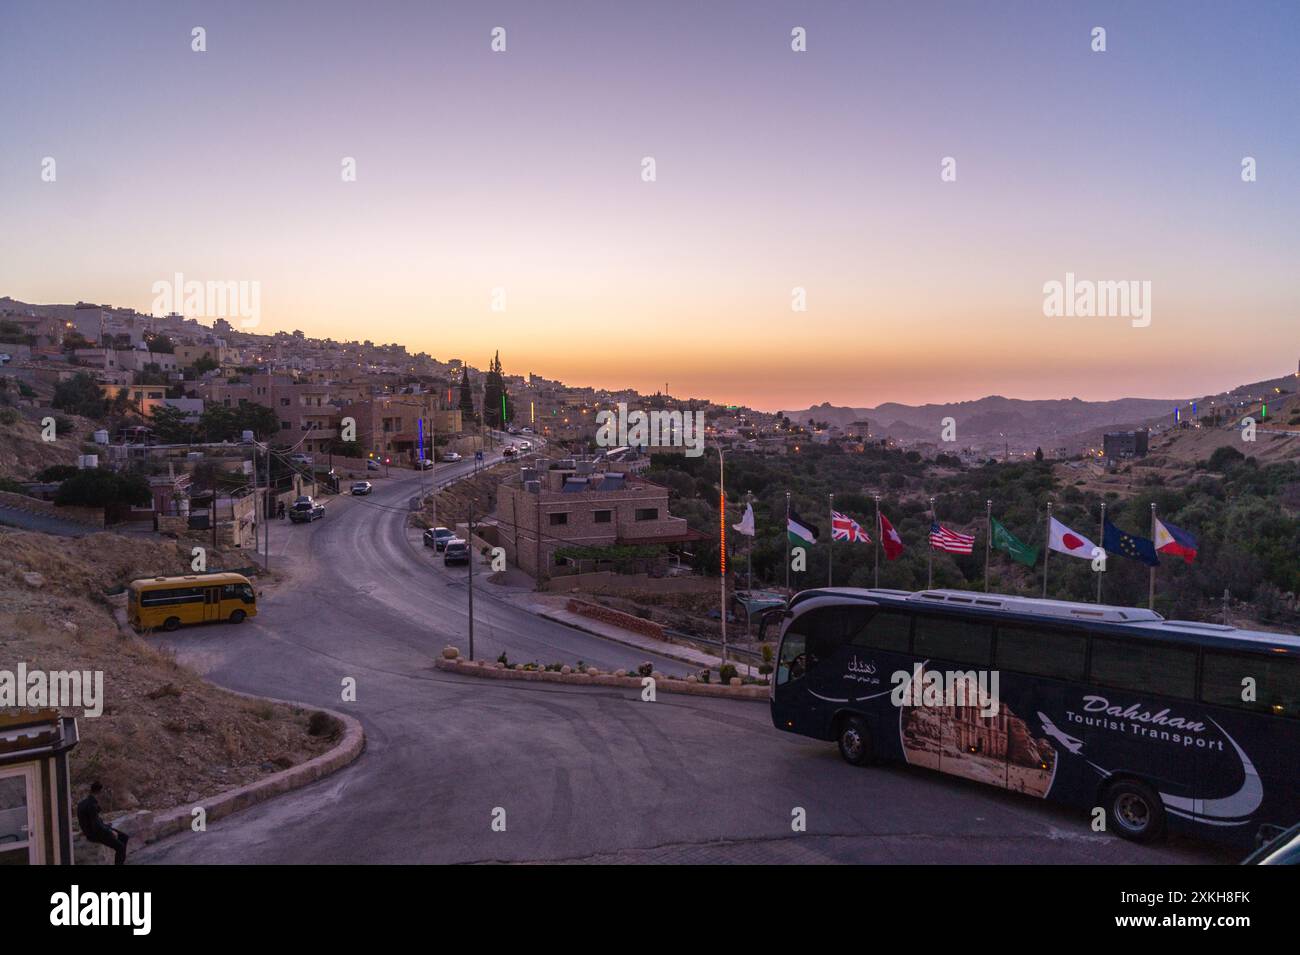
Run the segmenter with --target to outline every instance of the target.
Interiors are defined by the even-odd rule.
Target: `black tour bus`
[[[1167,619],[1149,610],[967,592],[825,588],[799,593],[786,611],[771,698],[772,722],[782,730],[837,743],[845,760],[860,766],[878,759],[902,761],[1090,810],[1103,807],[1107,830],[1140,842],[1156,838],[1167,828],[1234,844],[1250,845],[1261,826],[1291,826],[1300,820],[1300,637]],[[998,706],[979,706],[974,694],[925,697],[920,685],[941,686],[943,674],[987,677]]]

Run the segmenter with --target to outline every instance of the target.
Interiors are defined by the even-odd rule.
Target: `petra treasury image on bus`
[[[1071,938],[1238,938],[1258,927],[1287,939],[1292,885],[1273,873],[1300,862],[1300,6],[1286,0],[912,0],[484,0],[0,0],[0,816],[0,881],[5,939],[164,940],[341,944],[426,925],[432,884],[416,867],[486,864],[553,868],[572,915],[704,908],[718,931],[761,915],[772,885],[757,866],[798,866],[836,898],[838,866],[869,866],[866,917],[963,940],[993,912],[1036,911]],[[642,900],[586,870],[643,866],[729,866],[729,888]],[[533,913],[526,896],[488,868],[441,908]]]

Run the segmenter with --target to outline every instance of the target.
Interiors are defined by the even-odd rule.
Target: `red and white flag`
[[[882,512],[879,516],[879,529],[881,545],[887,560],[893,560],[900,556],[905,548],[898,533]]]
[[[1049,549],[1084,559],[1092,559],[1095,546],[1089,539],[1075,532],[1054,518],[1052,518],[1050,524]]]
[[[932,522],[930,530],[930,543],[932,548],[950,553],[963,554],[972,554],[975,539],[974,535],[969,535],[950,530],[936,522]]]

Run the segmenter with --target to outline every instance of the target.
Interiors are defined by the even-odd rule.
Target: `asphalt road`
[[[368,749],[355,764],[327,779],[215,823],[205,833],[185,833],[132,853],[133,863],[385,863],[567,860],[597,862],[948,862],[1045,863],[1231,861],[1233,856],[1188,842],[1145,848],[1088,829],[1084,815],[958,779],[904,767],[856,769],[842,762],[831,745],[789,736],[772,729],[766,705],[662,694],[649,704],[636,691],[487,681],[434,670],[432,660],[447,642],[466,648],[465,571],[443,572],[440,556],[407,540],[406,503],[421,483],[411,476],[378,480],[372,497],[330,499],[326,518],[309,525],[275,525],[272,564],[290,571],[292,579],[269,592],[253,622],[186,629],[165,638],[179,659],[234,690],[347,710],[363,721]],[[507,651],[514,660],[582,659],[605,670],[636,664],[645,654],[536,617],[490,597],[487,584],[475,587],[476,649],[481,657]],[[356,679],[357,701],[341,702],[342,680]],[[806,811],[807,832],[791,831],[795,808]],[[654,661],[667,672],[682,672],[684,665],[665,659]]]

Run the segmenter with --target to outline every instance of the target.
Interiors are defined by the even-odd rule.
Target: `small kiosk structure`
[[[0,714],[0,865],[73,864],[72,807],[67,755],[79,741],[76,718],[61,716],[57,709],[13,710]]]

